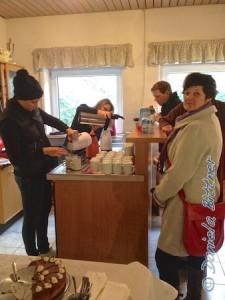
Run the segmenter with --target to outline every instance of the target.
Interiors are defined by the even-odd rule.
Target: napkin
[[[130,294],[130,291],[126,284],[125,284],[109,281],[108,280],[104,288],[104,289],[98,298],[98,300],[127,300]]]
[[[11,290],[13,295],[14,295],[16,299],[21,300],[32,300],[32,295],[31,284],[26,283],[17,281],[19,282],[12,283],[10,287]]]
[[[86,277],[88,277],[90,282],[92,286],[91,287],[91,295],[90,300],[96,300],[101,291],[103,290],[105,286],[107,281],[107,277],[105,273],[89,271],[86,273]]]

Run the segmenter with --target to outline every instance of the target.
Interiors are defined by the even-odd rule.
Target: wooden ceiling
[[[99,12],[120,11],[142,9],[165,8],[172,7],[191,6],[193,7],[197,5],[210,5],[225,4],[225,0],[0,0],[0,16],[5,19],[44,16],[64,15],[69,14],[73,14],[90,13]]]

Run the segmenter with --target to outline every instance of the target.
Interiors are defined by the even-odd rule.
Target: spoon
[[[16,262],[13,262],[12,264],[13,276],[13,281],[10,286],[11,293],[13,294],[16,299],[21,300],[25,299],[28,300],[32,300],[33,298],[32,296],[31,283],[28,283],[22,280],[20,280],[20,278],[18,275],[17,271],[17,267]]]
[[[12,267],[14,279],[15,282],[18,282],[19,280],[17,272],[17,267],[16,262],[13,262],[12,265]]]
[[[76,285],[76,280],[74,276],[72,276],[72,278],[74,286],[75,294],[77,294]]]

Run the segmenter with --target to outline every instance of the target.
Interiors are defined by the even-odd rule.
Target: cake
[[[33,300],[49,300],[53,299],[63,293],[65,289],[66,283],[66,271],[62,261],[56,258],[46,257],[40,257],[35,261],[31,263],[35,265],[34,275],[32,279],[32,288]]]

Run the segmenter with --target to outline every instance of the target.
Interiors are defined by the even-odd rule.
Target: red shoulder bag
[[[217,203],[214,203],[210,205],[196,204],[190,203],[186,201],[186,197],[183,189],[179,191],[180,198],[183,203],[184,210],[183,214],[184,218],[183,229],[183,240],[185,248],[188,254],[194,256],[204,256],[211,253],[215,253],[222,247],[224,239],[224,229],[225,207],[225,203],[223,200],[223,181],[224,159],[224,150],[221,156],[220,193],[220,197]]]

